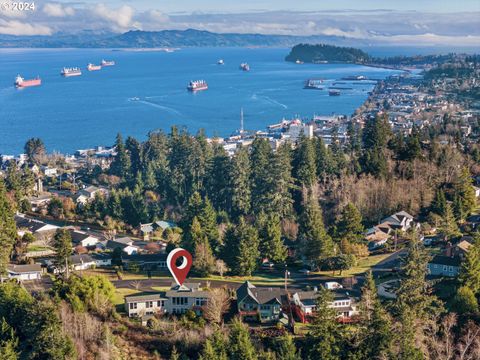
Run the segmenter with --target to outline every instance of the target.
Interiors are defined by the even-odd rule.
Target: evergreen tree
[[[476,314],[479,310],[479,306],[474,292],[467,286],[461,286],[457,291],[454,300],[454,310],[460,314]]]
[[[477,232],[474,237],[474,243],[470,246],[463,262],[462,261],[460,276],[459,278],[462,284],[472,290],[474,294],[479,295],[480,293],[480,233]]]
[[[66,229],[58,229],[54,237],[54,246],[56,254],[55,255],[55,262],[58,268],[64,269],[67,280],[69,276],[69,270],[71,262],[70,257],[72,253],[72,240],[70,232]]]
[[[445,216],[447,204],[445,194],[441,189],[438,189],[435,194],[434,200],[432,202],[431,207],[431,211],[437,214],[442,217]]]
[[[214,207],[218,210],[220,209],[228,211],[230,208],[230,200],[231,194],[229,174],[231,173],[232,169],[231,170],[232,163],[225,149],[220,145],[215,145],[213,152],[212,166],[211,167],[210,173],[207,178],[208,183],[206,184],[208,196],[211,200]]]
[[[351,243],[359,243],[363,240],[365,231],[364,227],[362,223],[362,217],[359,210],[357,208],[353,203],[348,203],[342,211],[341,216],[337,224],[336,229],[336,234],[339,240],[343,239],[347,240]]]
[[[272,149],[267,140],[262,138],[256,138],[253,142],[251,148],[250,162],[251,164],[252,204],[252,212],[257,213],[267,210],[270,206],[274,190],[274,183],[276,179],[273,178],[272,169],[272,160],[274,157]]]
[[[440,232],[449,239],[461,235],[457,224],[455,218],[451,205],[447,203],[445,209],[445,213],[442,219],[440,226]]]
[[[130,169],[130,174],[134,175],[142,171],[141,148],[141,144],[135,138],[128,136],[125,142],[125,148],[129,156],[130,164],[131,164]]]
[[[265,207],[265,211],[269,213],[273,212],[277,214],[282,218],[287,218],[291,216],[293,212],[293,206],[292,192],[295,188],[294,180],[292,174],[292,161],[291,148],[290,144],[286,143],[279,147],[273,157],[273,161],[270,167],[271,176],[271,180],[273,184],[273,190],[267,205]]]
[[[6,272],[6,268],[10,258],[16,239],[17,234],[15,221],[14,220],[14,213],[7,197],[4,184],[2,179],[0,179],[0,283],[3,278],[3,276]]]
[[[249,331],[248,327],[242,323],[240,319],[235,319],[232,323],[231,329],[229,337],[228,352],[228,356],[229,360],[254,360],[258,359],[257,351],[254,346],[250,338]]]
[[[201,196],[199,192],[195,191],[190,197],[182,219],[182,226],[186,231],[191,225],[194,217],[199,218],[203,207],[203,201]]]
[[[199,360],[228,360],[227,349],[227,341],[224,334],[222,333],[220,329],[217,329],[210,338],[207,338],[202,353],[199,358]]]
[[[123,212],[120,195],[119,192],[114,189],[113,188],[108,198],[107,205],[107,211],[109,215],[116,219],[123,219]]]
[[[201,277],[205,277],[209,275],[214,272],[215,268],[215,259],[213,255],[211,247],[207,237],[205,236],[201,242],[197,242],[195,246],[195,250],[194,254],[195,254],[193,262],[193,266],[196,272],[198,272]]]
[[[256,229],[246,223],[243,217],[240,217],[238,224],[235,226],[231,225],[226,232],[225,237],[225,245],[223,249],[223,258],[234,274],[242,276],[251,276],[252,272],[256,269],[260,254],[258,249],[259,245],[258,233]]]
[[[292,336],[286,335],[279,338],[275,341],[275,346],[274,346],[276,357],[277,359],[286,360],[300,360],[301,357],[296,347]]]
[[[475,210],[476,206],[476,198],[474,189],[472,184],[473,180],[469,171],[467,168],[463,168],[460,176],[455,186],[456,192],[457,190],[458,195],[461,199],[463,206],[463,213],[468,215]]]
[[[43,142],[40,138],[30,138],[26,143],[24,147],[25,154],[27,155],[29,163],[32,164],[39,164],[41,158],[45,155],[46,151],[45,146]]]
[[[452,208],[455,218],[456,221],[463,221],[465,218],[464,208],[462,200],[460,196],[456,193],[453,200]]]
[[[12,327],[8,324],[4,318],[0,318],[0,359],[5,360],[15,360],[19,359],[17,350],[19,342]]]
[[[236,153],[233,158],[230,177],[231,181],[231,214],[235,217],[246,215],[250,212],[251,200],[251,192],[250,179],[251,167],[247,148],[241,147]]]
[[[337,360],[341,358],[342,350],[345,344],[345,336],[344,331],[341,326],[337,321],[336,316],[336,310],[330,306],[334,299],[332,293],[328,290],[320,286],[320,290],[313,322],[311,323],[310,331],[307,336],[307,343],[309,344],[308,355],[308,359],[315,360],[319,359],[326,360]]]
[[[5,180],[5,184],[7,191],[11,191],[15,192],[17,199],[20,194],[21,188],[21,176],[15,161],[10,161],[7,168]]]
[[[260,216],[261,220],[257,228],[259,228],[260,248],[260,253],[263,258],[267,258],[276,263],[282,263],[286,260],[287,254],[287,249],[284,245],[281,236],[281,229],[280,218],[274,214],[269,214],[268,216],[262,215]]]
[[[212,205],[208,197],[205,197],[202,206],[198,215],[198,219],[202,227],[203,233],[208,239],[211,248],[217,253],[221,244],[220,239],[220,235],[218,229],[217,220],[217,216],[215,210]]]
[[[377,295],[377,289],[370,270],[366,275],[366,280],[362,289],[362,296],[360,306],[360,342],[358,348],[355,352],[360,359],[373,359],[390,358],[389,354],[391,349],[393,336],[390,319],[388,314],[383,307]]]
[[[331,150],[327,147],[322,138],[318,137],[315,141],[315,149],[316,167],[317,177],[325,182],[327,176],[332,174],[334,166],[333,161],[334,163],[333,156]]]
[[[115,144],[116,150],[116,154],[114,159],[110,166],[110,172],[114,175],[119,176],[122,180],[127,180],[129,173],[131,165],[129,156],[127,153],[121,134],[117,134],[116,142]]]
[[[202,244],[205,237],[203,230],[199,221],[197,217],[194,217],[191,224],[189,229],[186,233],[183,240],[183,247],[192,252],[198,247],[196,246]]]
[[[391,137],[391,130],[386,113],[384,116],[377,116],[373,119],[368,120],[365,125],[362,136],[363,136],[364,153],[363,153],[361,161],[363,170],[367,173],[369,173],[377,177],[385,177],[388,170],[386,158],[386,153],[387,145]]]
[[[313,144],[313,140],[306,137],[302,135],[299,141],[298,146],[295,153],[295,175],[296,179],[301,187],[309,188],[315,184],[317,178],[316,175],[317,174],[316,161],[315,149]]]
[[[307,195],[307,199],[305,199],[300,220],[300,227],[299,229],[301,241],[304,243],[305,255],[308,260],[317,265],[324,259],[334,254],[334,247],[332,239],[326,232],[323,222],[322,212],[318,202],[313,195]]]

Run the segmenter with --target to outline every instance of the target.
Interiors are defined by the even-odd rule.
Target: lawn
[[[115,291],[114,295],[113,302],[115,305],[119,305],[124,303],[124,297],[130,295],[141,292],[139,291],[134,289],[128,288],[116,288]]]
[[[37,251],[42,251],[51,250],[51,248],[45,246],[35,245],[28,245],[27,250],[28,251],[32,252]]]
[[[337,271],[333,275],[332,271],[323,271],[312,273],[314,274],[342,278],[360,274],[364,273],[380,262],[387,258],[392,254],[381,254],[379,255],[374,255],[359,259],[357,265],[348,270],[343,271],[341,274]]]

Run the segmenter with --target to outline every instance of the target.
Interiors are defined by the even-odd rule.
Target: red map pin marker
[[[179,286],[183,285],[184,282],[193,263],[192,256],[187,250],[180,248],[176,248],[169,253],[167,259],[167,265],[174,279]],[[176,264],[177,258],[183,258],[181,263],[178,267]]]

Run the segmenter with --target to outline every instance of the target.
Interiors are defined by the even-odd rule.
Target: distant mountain
[[[343,47],[324,44],[319,44],[315,45],[309,44],[299,44],[294,46],[284,60],[294,62],[298,60],[304,62],[312,63],[329,62],[365,63],[370,60],[370,56],[360,49],[349,47]]]
[[[336,36],[300,36],[278,35],[225,33],[215,33],[192,29],[185,30],[169,30],[150,32],[137,30],[128,32],[118,35],[103,33],[55,34],[51,36],[0,36],[0,47],[34,47],[38,48],[51,47],[55,48],[70,47],[93,48],[145,48],[168,47],[245,47],[249,46],[256,47],[290,47],[299,43],[320,43],[350,45],[352,40]],[[366,45],[356,40],[355,45]]]

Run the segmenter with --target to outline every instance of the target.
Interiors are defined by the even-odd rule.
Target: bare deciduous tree
[[[211,296],[204,308],[204,317],[209,321],[216,324],[223,324],[223,315],[229,310],[230,304],[230,298],[226,289],[224,288],[214,288],[210,290]]]

